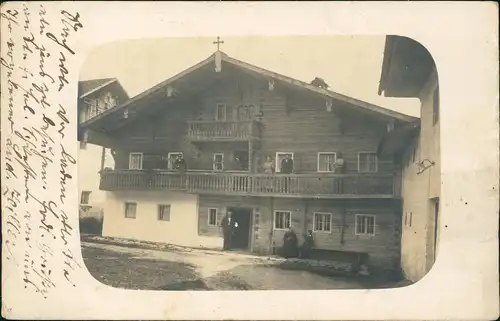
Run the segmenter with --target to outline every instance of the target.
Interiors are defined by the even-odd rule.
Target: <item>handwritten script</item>
[[[76,72],[68,67],[75,55],[75,35],[84,27],[80,13],[60,9],[50,13],[42,3],[25,4],[16,3],[1,8],[1,38],[2,104],[2,157],[2,222],[4,239],[3,246],[5,263],[20,273],[14,273],[27,291],[34,291],[46,299],[50,294],[51,290],[59,286],[75,286],[72,276],[81,266],[75,259],[70,247],[70,239],[75,236],[75,228],[71,223],[67,213],[69,205],[67,190],[69,182],[75,179],[76,157],[70,148],[73,143],[67,139],[67,131],[75,127],[67,116],[67,109],[76,107],[76,92],[74,105],[63,98],[69,96],[70,76]]]

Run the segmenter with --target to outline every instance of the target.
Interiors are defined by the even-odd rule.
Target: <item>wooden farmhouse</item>
[[[106,192],[99,189],[100,177],[99,172],[106,167],[114,168],[113,159],[109,149],[101,146],[85,142],[81,140],[78,152],[78,179],[80,203],[80,209],[79,213],[81,218],[90,217],[102,218],[103,204],[105,202]],[[127,94],[117,79],[113,78],[105,79],[92,79],[79,82],[78,87],[78,122],[81,123],[85,122],[99,114],[124,102],[129,99]]]
[[[416,120],[412,117],[389,110],[266,70],[232,58],[219,50],[205,60],[140,94],[125,103],[105,111],[82,124],[80,139],[112,149],[115,164],[114,169],[101,172],[100,189],[107,192],[103,235],[108,236],[170,243],[185,246],[212,248],[222,248],[221,220],[229,209],[239,225],[233,240],[233,247],[257,253],[269,254],[282,244],[283,235],[291,226],[301,242],[308,231],[313,231],[316,253],[346,254],[365,258],[371,266],[395,268],[400,260],[401,178],[391,156],[384,158],[377,157],[377,148],[383,136]],[[174,169],[174,159],[183,154],[188,170],[183,174]],[[286,154],[293,162],[293,173],[282,173],[281,163]],[[265,163],[274,163],[275,174],[264,173]]]

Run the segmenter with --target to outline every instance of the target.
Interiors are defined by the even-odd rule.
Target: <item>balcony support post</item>
[[[304,205],[304,220],[302,230],[303,228],[303,233],[304,239],[307,235],[307,231],[308,233],[307,226],[308,226],[307,221],[309,206],[309,202],[306,198],[305,200]],[[313,219],[314,221],[314,216]]]
[[[251,139],[248,144],[248,172],[250,173],[254,173],[253,162],[253,155],[254,149],[253,142]]]

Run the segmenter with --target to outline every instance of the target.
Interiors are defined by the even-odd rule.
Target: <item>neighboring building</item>
[[[393,268],[398,266],[400,258],[400,196],[392,158],[377,158],[378,144],[387,131],[396,130],[417,119],[268,71],[235,59],[218,51],[205,60],[133,98],[126,103],[105,112],[82,126],[87,141],[116,150],[114,170],[104,172],[101,177],[101,189],[107,191],[107,197],[103,235],[169,243],[193,247],[222,248],[221,219],[229,209],[239,225],[233,238],[233,247],[264,254],[272,252],[275,246],[281,246],[284,232],[293,226],[301,243],[308,230],[313,230],[316,249],[369,258],[369,265]],[[173,170],[173,161],[180,152],[188,163],[188,172],[183,176]],[[281,174],[281,161],[286,153],[294,162],[293,174]],[[275,176],[262,173],[267,156],[272,157],[277,170]]]
[[[415,282],[421,279],[431,268],[436,258],[439,235],[439,206],[441,179],[440,162],[440,146],[439,93],[438,76],[433,59],[428,50],[412,39],[398,36],[387,36],[380,84],[379,95],[383,90],[385,97],[418,97],[421,102],[421,120],[388,135],[382,142],[380,149],[380,155],[395,155],[402,170],[402,189],[403,205],[401,259],[401,267],[407,279]]]
[[[100,177],[100,171],[107,167],[112,169],[115,165],[109,149],[104,148],[100,146],[86,143],[81,141],[78,154],[78,181],[80,201],[80,217],[102,217],[102,209],[105,198],[105,192],[99,189]],[[78,87],[78,122],[83,123],[106,110],[126,101],[128,96],[120,84],[117,79],[111,78],[106,79],[96,79],[84,81],[80,81]]]

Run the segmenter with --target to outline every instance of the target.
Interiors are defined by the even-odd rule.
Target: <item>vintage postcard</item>
[[[495,3],[425,2],[264,3],[114,2],[8,2],[1,6],[2,315],[10,319],[124,319],[355,320],[488,319],[498,317],[498,216],[499,188],[498,23]]]

